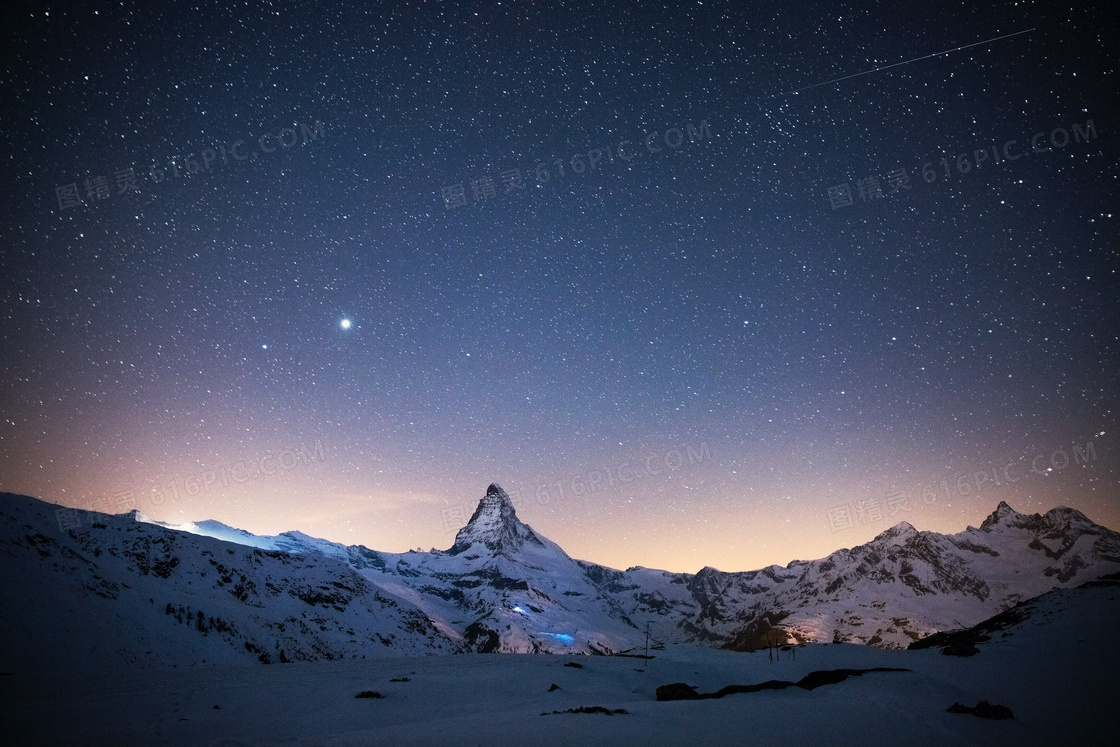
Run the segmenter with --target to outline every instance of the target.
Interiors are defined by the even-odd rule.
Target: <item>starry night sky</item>
[[[7,8],[3,28],[0,253],[0,488],[85,510],[139,510],[162,521],[215,519],[262,534],[291,530],[388,551],[448,546],[492,481],[516,495],[519,516],[575,556],[617,567],[742,570],[818,556],[865,541],[901,520],[946,533],[979,524],[1001,498],[1027,513],[1067,504],[1120,529],[1120,330],[1117,23],[1102,4],[709,2],[657,3],[240,3],[236,8],[125,2]]]

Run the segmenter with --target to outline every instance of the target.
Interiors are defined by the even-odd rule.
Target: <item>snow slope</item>
[[[690,645],[671,645],[650,661],[620,657],[577,657],[580,668],[565,666],[572,657],[541,655],[428,657],[301,663],[284,666],[224,666],[217,670],[173,669],[91,674],[0,676],[0,695],[6,731],[17,743],[68,744],[491,744],[495,745],[694,744],[983,745],[1105,744],[1114,741],[1117,728],[1114,675],[1120,665],[1120,643],[1114,624],[1120,613],[1120,588],[1113,582],[1050,592],[1031,603],[1026,618],[1005,629],[968,658],[941,655],[937,650],[905,651],[846,644],[807,644],[771,660],[766,652],[745,653]],[[657,702],[656,687],[683,681],[706,693],[728,685],[799,679],[814,670],[900,666],[910,672],[872,673],[808,691],[799,688],[732,695],[716,700]],[[973,706],[982,699],[1012,708],[1015,720],[993,721],[945,711],[954,701]],[[551,714],[590,705],[627,713]],[[378,691],[380,699],[355,698],[364,690]]]
[[[432,654],[459,651],[462,645],[438,630],[418,608],[375,585],[348,564],[320,554],[269,551],[165,529],[136,521],[133,515],[104,517],[102,523],[61,531],[52,506],[34,499],[4,494],[0,504],[0,671],[43,671],[142,665],[157,666],[320,660],[403,654]]]

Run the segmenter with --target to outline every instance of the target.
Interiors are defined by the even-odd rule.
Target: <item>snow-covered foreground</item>
[[[677,645],[658,652],[652,661],[622,657],[486,654],[183,669],[119,671],[113,674],[17,675],[0,677],[6,736],[18,743],[101,744],[744,744],[1101,744],[1115,738],[1120,722],[1115,710],[1120,653],[1116,627],[1120,605],[1120,585],[1052,591],[1036,602],[1028,619],[980,644],[981,653],[967,658],[942,655],[939,650],[895,651],[845,644],[806,645],[772,663],[766,652],[744,653]],[[731,684],[753,684],[773,679],[796,681],[815,669],[905,667],[911,672],[874,672],[808,691],[795,687],[699,701],[655,701],[657,686],[683,681],[706,693]],[[955,700],[970,706],[983,699],[1012,708],[1015,721],[995,721],[945,712]],[[625,709],[626,714],[543,714],[582,706]],[[355,698],[363,690],[379,691],[381,699]]]

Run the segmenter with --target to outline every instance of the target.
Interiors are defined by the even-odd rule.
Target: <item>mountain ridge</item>
[[[5,570],[3,590],[36,605],[31,589],[59,584],[108,614],[135,618],[143,645],[157,648],[167,622],[136,611],[135,589],[148,589],[153,606],[157,596],[178,617],[203,607],[208,619],[193,626],[258,659],[358,658],[385,647],[400,653],[519,652],[606,654],[639,646],[648,624],[659,639],[747,650],[787,642],[850,642],[898,649],[931,633],[969,626],[1040,593],[1120,570],[1120,534],[1096,524],[1074,509],[1059,506],[1043,514],[1020,514],[1003,501],[977,526],[952,535],[919,530],[904,520],[854,548],[841,548],[823,558],[730,573],[706,566],[692,575],[634,566],[624,571],[573,558],[520,520],[505,490],[493,483],[448,551],[388,553],[316,539],[296,530],[265,538],[211,520],[176,526],[152,521],[138,512],[109,517],[95,527],[61,530],[53,514],[59,508],[30,497],[0,496],[0,547],[34,582],[27,588]],[[26,620],[0,613],[2,629],[10,640],[54,625],[42,608]],[[227,658],[231,652],[192,640],[190,650]]]

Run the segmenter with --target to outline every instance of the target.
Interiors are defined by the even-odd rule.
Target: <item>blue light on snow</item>
[[[574,643],[574,636],[569,634],[553,633],[546,633],[546,635],[554,638],[560,642],[566,644],[570,644]]]

